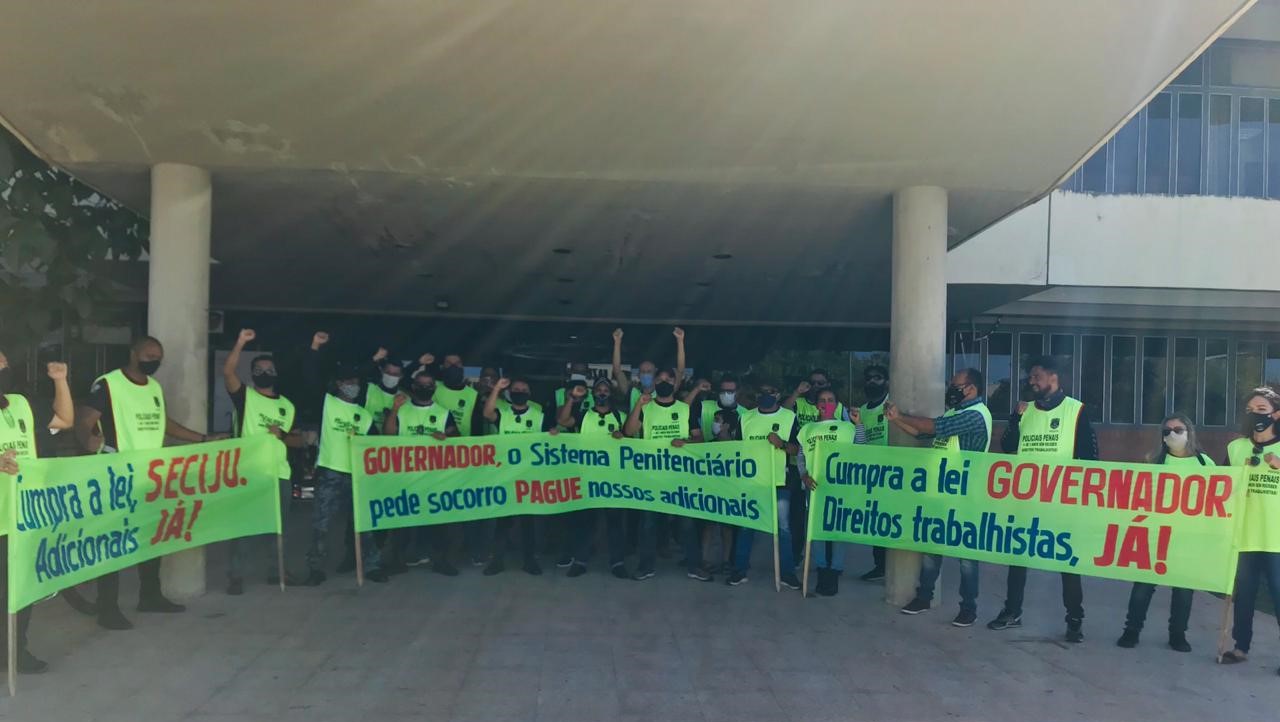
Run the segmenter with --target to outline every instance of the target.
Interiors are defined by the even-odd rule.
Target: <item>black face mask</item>
[[[1255,433],[1264,433],[1276,423],[1270,414],[1250,412],[1249,417],[1250,423]]]
[[[149,376],[154,375],[158,370],[161,364],[161,360],[157,359],[156,360],[142,361],[138,361],[138,367],[141,372]]]
[[[415,385],[412,388],[412,395],[415,400],[424,402],[429,401],[433,398],[436,389],[435,385]]]
[[[811,404],[816,402],[821,392],[831,387],[828,382],[818,383],[810,382],[811,385],[809,390],[805,395],[806,400],[810,402]]]
[[[610,399],[610,395],[606,393],[607,394],[593,394],[594,401],[597,406],[608,406]]]
[[[464,382],[465,372],[462,367],[455,366],[451,366],[443,369],[442,376],[445,383],[450,386],[459,386]]]
[[[948,408],[956,408],[965,401],[964,387],[950,386],[945,393],[945,403]]]
[[[881,398],[886,394],[886,387],[884,382],[871,382],[869,381],[864,384],[864,394],[868,400],[873,400]]]
[[[674,384],[666,381],[660,381],[655,384],[654,390],[657,396],[660,397],[667,397],[673,394],[675,390]]]
[[[525,391],[517,392],[513,391],[509,393],[511,403],[514,405],[521,406],[527,403],[530,397],[529,392],[523,392]]]
[[[253,385],[257,388],[271,388],[275,386],[277,379],[277,374],[269,372],[253,372],[252,377]]]

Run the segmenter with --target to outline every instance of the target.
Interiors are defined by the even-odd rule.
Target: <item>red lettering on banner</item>
[[[1225,512],[1225,502],[1232,492],[1232,477],[1225,475],[1214,475],[1209,478],[1209,488],[1207,492],[1206,506],[1205,511],[1207,516],[1216,516],[1224,518],[1231,516]]]
[[[157,468],[164,465],[164,461],[160,459],[156,459],[149,462],[148,473],[149,479],[153,482],[154,486],[152,490],[147,492],[144,498],[146,502],[153,502],[160,496],[163,486],[163,479],[157,472]]]
[[[427,468],[427,457],[428,459],[427,447],[423,446],[417,446],[413,448],[413,464],[415,468],[421,470]]]
[[[1084,473],[1084,478],[1081,496],[1081,505],[1090,505],[1090,498],[1094,499],[1093,506],[1104,507],[1103,492],[1106,486],[1106,474],[1104,470],[1096,468],[1085,468]]]

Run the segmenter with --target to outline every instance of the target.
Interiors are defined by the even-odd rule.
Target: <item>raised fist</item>
[[[511,384],[511,380],[505,377],[498,379],[495,383],[494,388],[500,391],[508,388]]]
[[[49,378],[55,381],[66,380],[68,375],[68,368],[66,363],[60,362],[47,362],[47,373]]]
[[[621,328],[616,328],[612,333],[612,337],[615,342],[620,342],[625,334]]]
[[[652,393],[642,393],[638,400],[638,405],[642,407],[647,405],[651,402],[652,398]]]
[[[380,346],[375,353],[372,358],[374,362],[378,362],[384,360],[388,355],[388,350],[384,347]]]
[[[311,348],[317,350],[329,342],[330,336],[328,332],[318,331],[313,336]]]
[[[570,394],[574,400],[580,400],[587,395],[587,390],[585,386],[580,385],[576,385],[570,388]]]
[[[429,353],[424,353],[419,357],[418,361],[421,366],[430,366],[435,363],[435,358],[433,354]]]
[[[699,379],[696,383],[697,391],[702,392],[710,392],[712,388],[710,381],[705,379]]]
[[[256,339],[256,332],[252,329],[242,329],[239,333],[237,341],[238,345],[242,346]]]
[[[683,341],[685,337],[685,333],[682,327],[675,327],[673,330],[673,336],[678,340]]]
[[[854,425],[862,425],[861,412],[859,407],[854,407],[849,411],[850,415],[850,419]]]
[[[796,394],[801,395],[806,394],[811,388],[811,384],[807,381],[802,381],[796,388]]]

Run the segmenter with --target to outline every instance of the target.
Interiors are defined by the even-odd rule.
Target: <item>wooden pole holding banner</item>
[[[354,537],[354,547],[356,571],[358,586],[362,588],[364,579],[363,560],[361,541],[361,533],[355,530]]]
[[[284,539],[283,534],[278,533],[276,543],[278,573],[280,590],[285,591],[286,584],[284,560]]]
[[[1229,638],[1229,626],[1233,604],[1233,593],[1226,596],[1224,603],[1217,648],[1216,663],[1221,664],[1231,642]]]
[[[810,566],[812,539],[807,539],[806,541],[803,565],[801,590],[803,598],[808,596],[808,582]]]
[[[773,536],[773,555],[774,569],[775,591],[779,593],[781,589],[780,574],[780,563],[779,536],[776,532]]]
[[[8,641],[6,655],[7,653],[8,671],[7,676],[9,696],[12,697],[16,696],[17,654],[16,638],[17,634],[17,615],[13,613],[8,613],[7,626]]]

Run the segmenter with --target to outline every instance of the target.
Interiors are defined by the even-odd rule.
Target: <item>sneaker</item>
[[[713,582],[714,578],[712,574],[704,568],[699,567],[689,568],[686,575],[688,578],[703,582]]]
[[[538,576],[542,574],[542,570],[535,558],[526,558],[521,568],[529,575]]]
[[[640,570],[631,578],[636,581],[644,581],[653,578],[656,573],[652,570]]]
[[[140,598],[137,607],[137,612],[148,613],[179,613],[185,611],[185,606],[171,601],[160,594],[155,594],[157,595]]]
[[[451,577],[458,576],[459,570],[446,560],[441,559],[432,563],[432,571],[438,574]]]
[[[624,563],[620,562],[619,563],[613,564],[610,569],[611,573],[615,578],[629,580],[632,578]]]
[[[1125,628],[1122,634],[1115,644],[1122,648],[1133,648],[1137,646],[1139,642],[1139,633],[1129,628]]]
[[[782,574],[779,580],[781,586],[793,590],[799,590],[801,587],[801,581],[793,574]]]
[[[731,573],[726,582],[727,585],[732,586],[738,586],[744,584],[749,580],[746,573],[736,572]]]
[[[930,601],[926,601],[918,597],[900,609],[900,613],[907,615],[918,615],[930,610],[932,605]]]
[[[375,569],[363,575],[365,580],[376,583],[387,583],[390,579],[389,573],[385,570],[381,569]]]
[[[105,629],[119,631],[128,630],[133,628],[133,624],[126,618],[118,608],[113,608],[100,611],[97,616],[97,622],[99,626]]]
[[[483,557],[477,556],[471,556],[471,565],[474,567],[481,567],[486,566],[486,561]]]
[[[48,663],[37,658],[24,648],[18,648],[17,653],[15,671],[19,674],[27,675],[32,674],[39,674],[48,670]],[[7,655],[0,655],[5,658],[0,661],[0,670],[7,670]]]
[[[505,569],[505,563],[500,557],[494,557],[483,570],[483,576],[493,576],[502,573]]]
[[[1084,636],[1081,622],[1069,622],[1064,637],[1064,641],[1071,643],[1080,643],[1084,641]]]
[[[1022,627],[1021,615],[1012,615],[1006,610],[1002,610],[996,618],[987,624],[987,628],[994,631],[999,631],[1013,628]]]
[[[562,569],[566,569],[572,566],[574,562],[573,558],[569,556],[561,556],[556,563],[556,567]]]
[[[301,586],[309,586],[311,587],[318,586],[326,581],[327,577],[323,571],[314,569],[309,572],[307,577],[301,582]]]
[[[233,578],[228,581],[228,584],[226,590],[226,594],[233,596],[238,596],[244,594],[244,587],[243,580],[239,578]]]
[[[1185,635],[1171,635],[1168,645],[1171,649],[1178,652],[1187,653],[1191,652],[1192,648],[1186,639]]]
[[[431,559],[430,556],[424,555],[421,556],[413,555],[411,556],[415,557],[405,562],[406,566],[411,567],[423,566],[431,563]]]
[[[951,623],[953,626],[962,628],[972,626],[976,621],[977,617],[975,611],[961,610]]]
[[[881,567],[876,567],[860,576],[860,580],[866,582],[875,582],[884,580],[885,576],[885,570]]]
[[[587,573],[587,568],[585,564],[578,563],[574,562],[569,568],[566,574],[567,577],[574,578],[581,576]]]
[[[344,557],[343,559],[336,568],[336,573],[349,573],[354,571],[356,566],[354,557]]]

